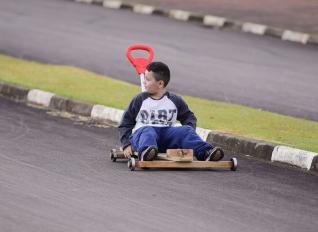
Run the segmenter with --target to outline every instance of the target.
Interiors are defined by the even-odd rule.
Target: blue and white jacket
[[[131,144],[129,138],[133,131],[145,126],[162,127],[170,127],[175,126],[177,119],[183,125],[188,125],[196,129],[196,124],[197,120],[194,114],[189,110],[188,106],[181,97],[167,91],[160,99],[154,99],[146,92],[142,92],[134,97],[130,103],[128,107],[124,113],[118,128],[120,140],[124,148]]]

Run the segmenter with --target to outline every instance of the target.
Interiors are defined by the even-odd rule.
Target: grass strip
[[[133,96],[140,91],[140,87],[129,83],[117,80],[75,67],[60,65],[52,65],[23,60],[4,55],[0,55],[0,81],[26,87],[39,89],[55,93],[58,95],[94,104],[100,104],[112,107],[123,109],[127,106]],[[239,105],[208,100],[187,96],[183,96],[191,109],[196,115],[198,119],[198,126],[206,128],[220,131],[281,144],[311,151],[318,152],[318,122],[306,120],[264,111]]]

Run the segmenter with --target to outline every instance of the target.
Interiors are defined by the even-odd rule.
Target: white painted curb
[[[291,164],[305,169],[310,170],[314,157],[318,156],[318,154],[316,153],[311,152],[292,148],[284,146],[276,146],[273,151],[271,159],[273,161],[277,161]]]
[[[136,13],[144,14],[149,15],[153,13],[154,9],[154,7],[152,6],[144,5],[140,4],[136,4],[133,8],[133,11]]]
[[[208,136],[211,131],[211,130],[206,129],[197,127],[196,129],[196,133],[203,139],[201,140],[207,141]]]
[[[120,9],[120,8],[122,4],[122,2],[120,1],[115,1],[109,0],[111,1],[104,1],[103,3],[103,7],[115,9]]]
[[[86,3],[90,4],[91,2],[92,4],[93,0],[75,0],[75,2]]]
[[[96,119],[100,119],[109,120],[119,123],[123,115],[124,112],[125,111],[114,108],[108,107],[101,105],[94,105],[91,112],[91,117]]]
[[[266,31],[267,27],[267,26],[259,24],[249,23],[244,23],[242,27],[242,31],[251,33],[259,35],[264,35]]]
[[[203,20],[203,24],[207,26],[219,27],[219,28],[223,27],[226,22],[226,18],[218,17],[210,15],[205,15],[207,16],[204,16]]]
[[[47,92],[40,90],[35,89],[31,89],[28,93],[27,97],[27,101],[29,101],[29,102],[41,105],[48,107],[49,107],[51,99],[55,94],[48,92]]]
[[[191,13],[186,11],[180,10],[170,10],[169,13],[169,17],[179,20],[184,21],[188,21],[189,18]]]
[[[309,34],[302,33],[300,32],[296,32],[288,30],[284,31],[284,32],[282,36],[282,40],[286,40],[294,42],[299,42],[303,44],[305,44],[307,43],[309,38]]]

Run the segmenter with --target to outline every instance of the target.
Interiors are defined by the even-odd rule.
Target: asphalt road
[[[318,13],[317,15],[318,7],[318,2],[314,0],[298,1],[300,0],[268,0],[264,1],[254,0],[241,0],[237,1],[229,0],[152,0],[130,0],[129,2],[141,3],[145,4],[152,5],[166,9],[179,9],[204,14],[215,15],[245,22],[251,22],[291,30],[299,31],[318,35]]]
[[[148,170],[131,172],[124,162],[112,163],[107,153],[117,145],[116,127],[105,128],[95,127],[65,118],[57,117],[40,109],[28,107],[20,103],[13,102],[0,97],[0,223],[2,232],[17,231],[33,232],[40,231],[93,231],[177,231],[244,231],[315,232],[318,226],[318,176],[290,168],[285,168],[254,160],[239,157],[239,171],[159,170]]]
[[[138,15],[128,11],[106,9],[99,7],[62,0],[9,0],[0,0],[0,52],[16,56],[50,63],[67,64],[81,67],[119,79],[139,84],[139,80],[125,57],[124,51],[127,46],[134,43],[148,43],[154,48],[156,59],[164,61],[170,65],[172,72],[172,81],[169,89],[179,93],[246,105],[267,110],[314,120],[318,120],[318,68],[317,64],[318,56],[317,47],[307,46],[281,41],[275,38],[261,37],[243,33],[207,29],[196,25],[157,16]]]

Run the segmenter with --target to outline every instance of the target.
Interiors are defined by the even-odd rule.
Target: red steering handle
[[[152,48],[146,45],[138,44],[134,45],[132,45],[127,48],[126,51],[126,55],[128,59],[132,64],[134,66],[136,70],[139,75],[145,72],[147,65],[153,60],[154,54]],[[141,57],[133,57],[131,54],[132,50],[133,52],[135,50],[141,50],[146,51],[148,52],[148,56],[147,58]]]

